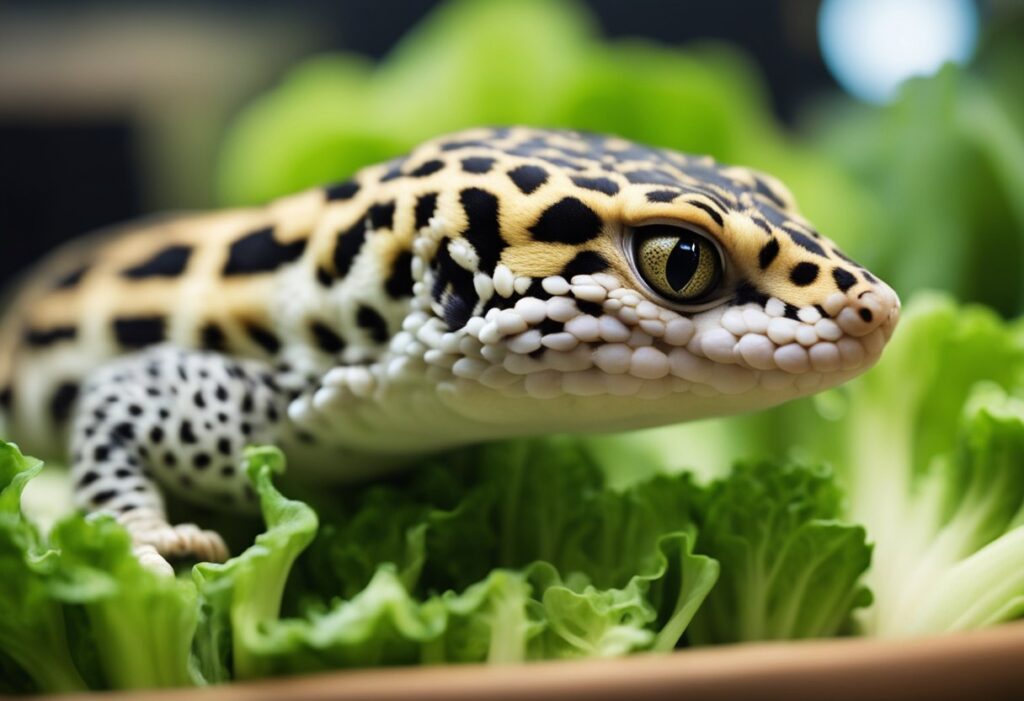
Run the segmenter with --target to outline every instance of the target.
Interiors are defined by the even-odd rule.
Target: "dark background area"
[[[219,132],[246,101],[271,86],[296,60],[324,51],[346,51],[380,59],[413,26],[440,3],[428,0],[350,0],[343,3],[311,0],[286,3],[250,0],[222,0],[218,2],[46,2],[9,0],[0,7],[0,242],[0,277],[5,281],[63,241],[84,232],[157,210],[206,207],[212,205],[211,175]],[[815,27],[817,0],[687,2],[590,0],[586,3],[606,37],[641,37],[672,45],[709,40],[730,42],[748,53],[765,77],[775,113],[783,123],[791,122],[801,102],[834,85],[819,56]],[[128,32],[138,33],[139,23],[156,31],[150,44],[170,47],[168,64],[180,66],[180,75],[162,69],[149,75],[144,59],[132,67],[134,55],[124,49],[112,66],[90,57]],[[189,81],[185,100],[210,107],[210,114],[197,119],[205,129],[190,141],[180,143],[166,137],[177,121],[193,119],[187,111],[174,117],[177,81]],[[193,174],[184,182],[166,184],[146,173],[154,149],[194,156],[183,168]],[[162,114],[170,126],[159,141],[143,126]],[[192,83],[204,84],[206,92],[192,89]],[[180,48],[184,59],[173,58]]]

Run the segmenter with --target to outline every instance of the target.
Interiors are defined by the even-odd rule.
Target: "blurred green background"
[[[142,125],[130,143],[113,134],[92,152],[66,148],[52,137],[0,166],[0,226],[10,271],[22,268],[32,255],[16,256],[21,241],[43,246],[47,237],[18,227],[61,229],[62,195],[70,190],[91,201],[110,191],[127,193],[133,209],[249,204],[347,176],[361,166],[401,154],[428,137],[473,125],[522,123],[599,131],[764,169],[790,185],[806,217],[909,300],[923,289],[946,291],[961,302],[986,304],[1005,317],[1018,316],[1024,304],[1024,5],[1018,2],[947,0],[853,3],[853,7],[968,7],[980,18],[968,59],[906,81],[884,105],[859,101],[828,80],[820,53],[828,54],[821,14],[831,0],[781,0],[776,3],[725,3],[721,12],[695,3],[631,3],[530,0],[346,3],[333,6],[347,45],[359,46],[365,30],[390,46],[378,60],[309,38],[325,6],[257,4],[217,3],[218,14],[195,15],[187,3],[143,3],[132,9],[100,2],[107,14],[72,13],[73,4],[56,2],[48,15],[35,4],[0,20],[0,142],[13,154],[19,141],[17,118],[47,124],[62,111],[91,114],[99,124],[110,110],[130,110]],[[723,468],[732,457],[804,450],[816,441],[783,440],[788,425],[818,426],[843,419],[842,389],[767,414],[641,434],[635,439],[670,467]],[[854,36],[890,64],[921,51],[936,29],[904,19],[896,40]],[[710,24],[687,26],[683,45],[627,36],[631,26],[650,36],[676,34],[656,25],[660,10],[665,22],[679,24],[691,15]],[[122,149],[142,165],[139,178],[98,170],[99,155]],[[69,177],[24,182],[39,161]],[[792,59],[795,44],[810,41],[810,65]],[[754,36],[745,44],[721,40],[725,24],[739,36]],[[686,455],[677,454],[680,433],[697,436]],[[619,465],[624,480],[637,477],[635,468]],[[48,64],[59,48],[64,64]],[[112,223],[94,211],[94,224]],[[610,464],[619,444],[609,441]],[[53,34],[67,24],[77,30]]]

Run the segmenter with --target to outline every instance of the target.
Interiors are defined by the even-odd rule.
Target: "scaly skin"
[[[894,291],[844,255],[798,214],[789,191],[768,175],[609,137],[519,127],[473,130],[428,142],[404,158],[362,170],[350,180],[280,200],[266,207],[159,221],[57,254],[30,279],[4,325],[0,349],[0,387],[10,430],[28,450],[44,455],[68,444],[82,508],[115,512],[134,534],[144,561],[166,569],[165,555],[221,559],[227,554],[216,534],[166,523],[161,489],[222,506],[245,506],[253,495],[235,466],[246,443],[275,442],[286,446],[296,474],[347,480],[401,464],[416,455],[468,442],[558,431],[605,431],[644,427],[759,409],[842,383],[873,365],[899,319]],[[675,250],[680,236],[702,250],[698,257]],[[703,283],[702,293],[684,301],[675,291]]]

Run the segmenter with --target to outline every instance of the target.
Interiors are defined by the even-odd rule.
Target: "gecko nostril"
[[[873,320],[873,314],[871,310],[863,306],[858,313],[860,317],[864,322],[869,323]]]

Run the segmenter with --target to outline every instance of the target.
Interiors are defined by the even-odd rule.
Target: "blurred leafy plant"
[[[1019,26],[991,38],[973,68],[965,69],[949,65],[935,76],[908,81],[895,103],[882,108],[859,106],[846,102],[821,109],[812,120],[818,146],[870,191],[884,213],[850,246],[852,252],[905,296],[922,289],[944,289],[963,301],[984,303],[1011,317],[1024,309],[1024,189],[1024,95],[1019,71],[1024,62],[1024,47]]]
[[[773,121],[757,71],[734,49],[720,45],[695,46],[682,50],[636,40],[609,42],[600,39],[588,14],[577,3],[534,0],[495,0],[487,3],[455,0],[443,6],[407,35],[384,62],[377,66],[350,55],[326,55],[299,66],[278,86],[245,109],[227,136],[221,161],[220,197],[227,205],[252,203],[345,177],[360,167],[401,154],[425,139],[470,126],[519,123],[613,133],[649,144],[716,156],[719,160],[762,168],[783,179],[796,193],[807,216],[832,237],[845,244],[869,228],[875,217],[872,198],[829,161],[783,134]]]

